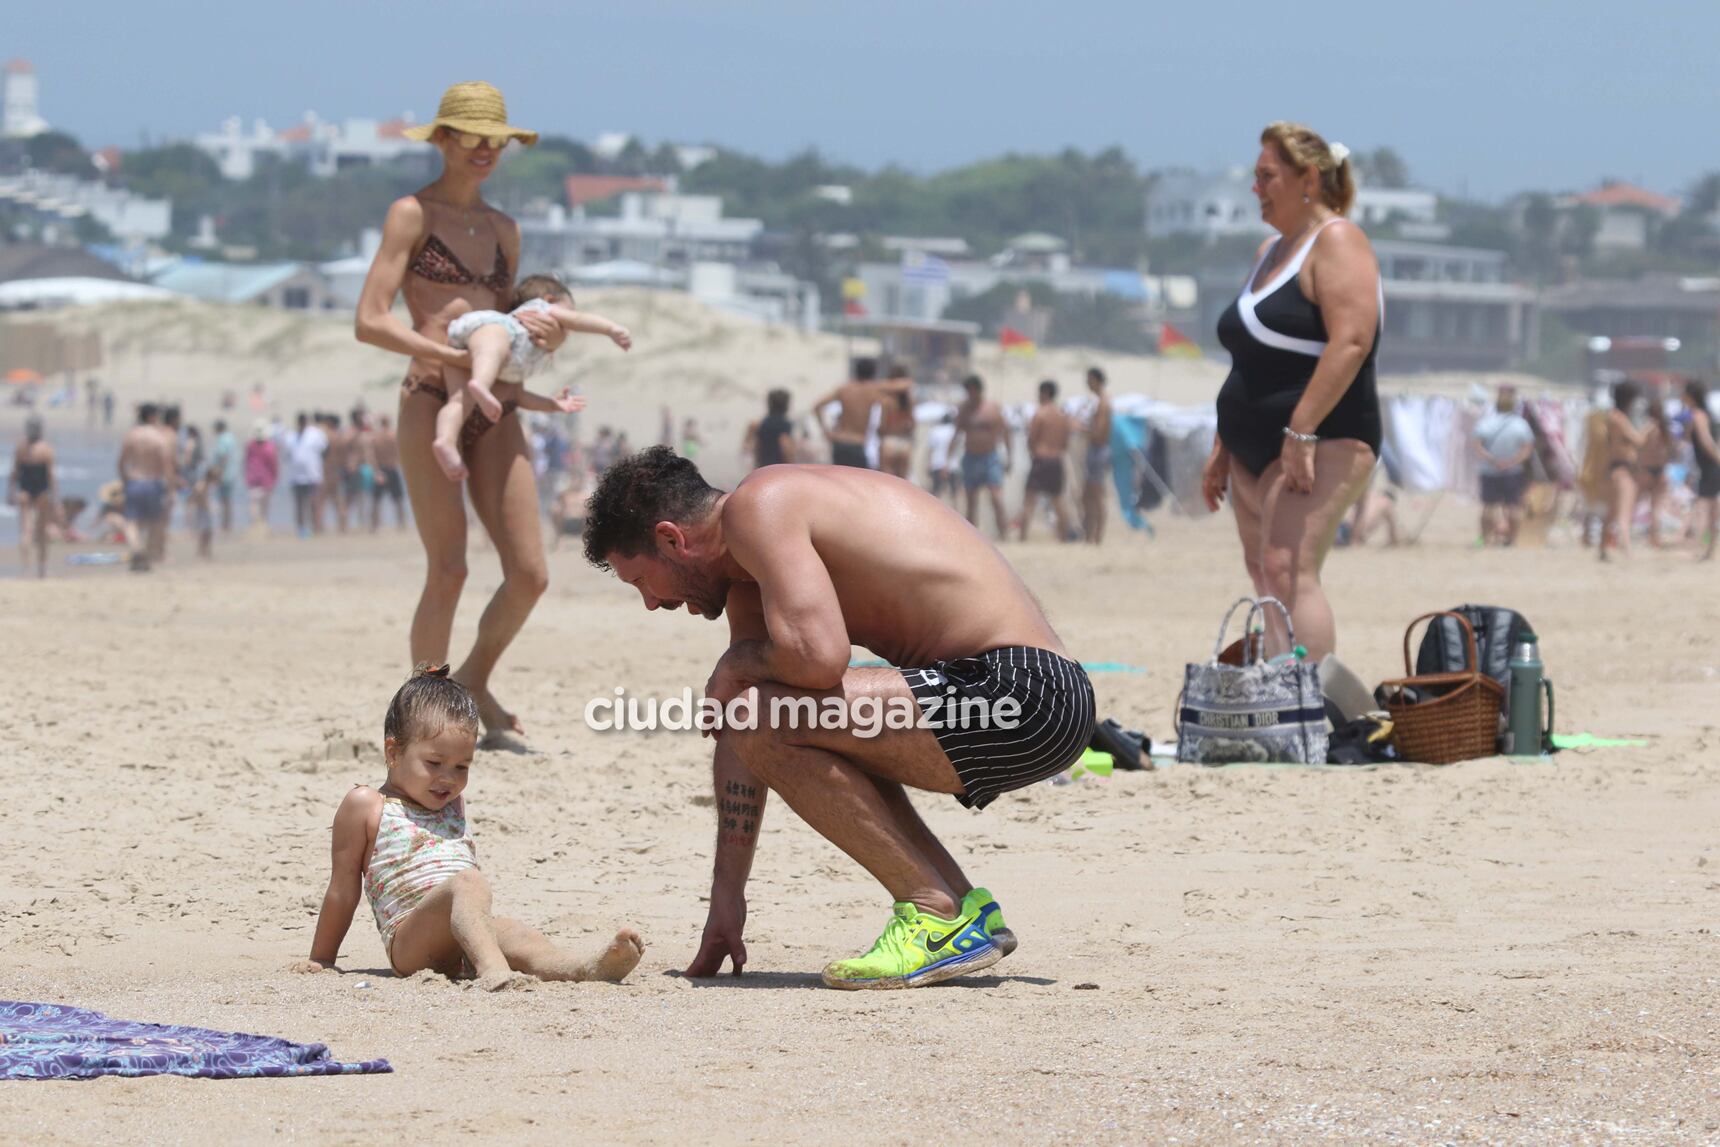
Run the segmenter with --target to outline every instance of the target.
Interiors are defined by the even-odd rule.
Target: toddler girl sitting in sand
[[[474,405],[492,422],[499,422],[505,410],[492,391],[497,381],[520,383],[543,368],[550,356],[534,345],[528,332],[515,316],[528,310],[545,312],[569,332],[605,335],[625,351],[632,346],[628,329],[602,317],[573,310],[568,288],[552,275],[532,275],[521,281],[513,294],[511,313],[488,310],[465,311],[452,320],[448,330],[449,345],[470,351],[472,364],[469,376],[449,367],[449,395],[438,415],[432,452],[449,479],[459,482],[467,473],[460,451],[460,433]],[[571,412],[584,408],[584,399],[566,390],[553,399],[521,390],[517,404],[524,409],[545,412]]]
[[[395,973],[404,977],[428,968],[449,976],[474,975],[479,988],[492,991],[537,980],[622,980],[637,964],[645,946],[637,933],[624,927],[604,949],[585,958],[560,950],[538,932],[516,920],[491,917],[491,887],[478,866],[462,797],[479,732],[479,717],[471,695],[442,668],[419,668],[392,700],[384,722],[387,781],[378,788],[355,786],[340,804],[333,823],[333,870],[316,925],[310,958],[291,965],[293,971],[314,973],[334,966],[363,891],[370,901],[388,960]]]

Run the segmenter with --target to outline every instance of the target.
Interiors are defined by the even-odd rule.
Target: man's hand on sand
[[[720,973],[725,959],[730,959],[734,974],[741,975],[747,959],[746,949],[742,937],[747,910],[744,896],[734,897],[731,901],[725,902],[714,896],[698,952],[684,973],[689,977],[713,977]]]
[[[312,959],[300,959],[289,964],[287,968],[289,972],[300,974],[312,974],[333,969],[335,965],[331,962],[326,964]]]

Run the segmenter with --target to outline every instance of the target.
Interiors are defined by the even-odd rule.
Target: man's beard
[[[707,573],[690,564],[682,565],[678,564],[673,567],[677,592],[689,610],[712,620],[719,618],[724,613],[728,588],[728,580]]]

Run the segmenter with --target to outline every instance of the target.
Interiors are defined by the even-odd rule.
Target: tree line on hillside
[[[1148,237],[1144,210],[1154,177],[1117,147],[1091,153],[1070,149],[1055,155],[1008,154],[925,175],[891,165],[870,172],[807,150],[777,162],[728,149],[684,172],[676,148],[631,140],[619,153],[604,157],[570,137],[545,136],[534,149],[512,149],[486,189],[493,201],[516,212],[538,201],[561,201],[565,177],[572,174],[674,175],[685,192],[722,196],[727,215],[762,219],[769,233],[767,252],[789,271],[835,290],[846,267],[834,261],[820,237],[843,232],[861,240],[854,258],[884,258],[879,240],[888,234],[963,238],[977,258],[996,253],[1015,235],[1036,230],[1064,238],[1078,263],[1175,273],[1244,261],[1253,241],[1210,244],[1185,236]],[[293,161],[262,155],[251,179],[226,181],[211,158],[187,143],[125,151],[115,171],[103,172],[73,136],[51,132],[0,146],[0,171],[28,167],[111,181],[144,195],[173,199],[172,247],[185,250],[206,215],[214,220],[223,245],[253,250],[258,258],[326,259],[348,253],[364,228],[378,226],[389,202],[422,183],[422,170],[411,166],[351,168],[323,179]],[[1548,283],[1573,274],[1632,274],[1651,269],[1710,269],[1720,249],[1714,222],[1720,206],[1720,172],[1689,188],[1682,214],[1658,227],[1646,252],[1597,253],[1598,214],[1589,209],[1559,212],[1551,195],[1533,192],[1506,206],[1441,199],[1440,211],[1453,243],[1506,250],[1517,278]],[[1409,165],[1389,146],[1355,153],[1359,179],[1367,186],[1402,187],[1412,183]],[[1390,237],[1399,225],[1389,220],[1377,233]]]

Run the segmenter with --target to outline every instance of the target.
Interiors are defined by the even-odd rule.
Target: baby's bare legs
[[[498,324],[490,324],[473,331],[468,341],[468,349],[472,357],[472,368],[470,372],[451,367],[444,368],[443,377],[449,396],[438,412],[432,450],[435,459],[449,480],[462,481],[469,475],[459,449],[460,433],[471,411],[476,408],[494,423],[501,419],[504,410],[493,394],[493,387],[507,361],[511,345],[506,329]]]
[[[479,987],[490,992],[527,982],[528,978],[513,973],[498,941],[497,922],[490,916],[491,890],[481,871],[467,868],[437,887],[398,925],[389,955],[396,972],[406,976],[427,968],[452,976],[460,971],[462,957],[472,965]]]
[[[493,388],[507,362],[511,347],[511,340],[506,327],[498,323],[491,323],[474,330],[467,341],[472,360],[471,375],[466,387],[479,407],[492,422],[499,422],[503,412],[501,403],[494,397]]]
[[[545,980],[585,981],[589,980],[620,981],[638,964],[644,948],[643,940],[631,929],[621,929],[606,947],[589,956],[580,956],[558,949],[541,933],[515,920],[501,918],[494,921],[496,935],[501,949],[512,969]]]
[[[459,443],[461,430],[474,402],[467,388],[468,376],[466,372],[451,367],[444,368],[443,380],[449,391],[448,397],[437,414],[432,453],[438,465],[451,481],[459,482],[467,477],[468,472],[460,452]]]

